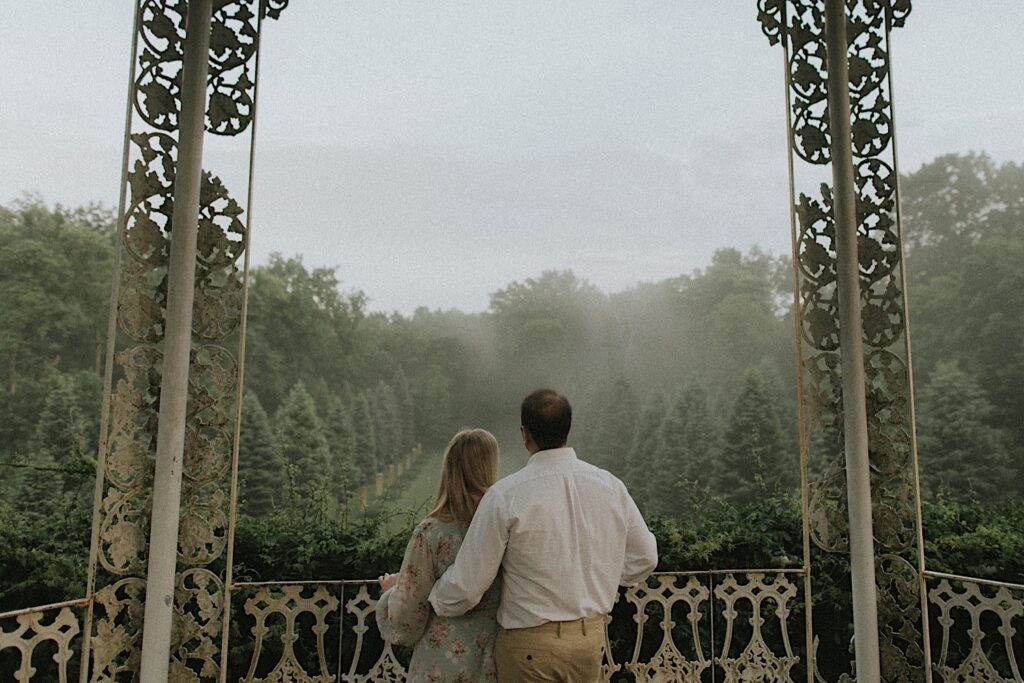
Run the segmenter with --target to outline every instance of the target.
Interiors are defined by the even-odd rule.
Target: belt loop
[[[556,636],[557,638],[561,638],[561,628],[562,626],[561,622],[556,622]]]
[[[586,619],[582,617],[581,621],[582,625],[582,635],[585,636],[587,635],[586,630]]]

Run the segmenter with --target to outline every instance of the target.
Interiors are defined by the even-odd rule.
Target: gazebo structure
[[[116,273],[112,302],[87,594],[79,600],[0,614],[0,648],[19,651],[18,681],[42,680],[40,659],[51,656],[62,682],[71,667],[84,681],[226,681],[229,647],[252,648],[250,668],[230,674],[243,681],[404,681],[402,658],[378,636],[373,623],[374,582],[351,577],[330,581],[243,583],[233,577],[233,546],[249,244],[260,44],[267,25],[285,12],[289,0],[137,0],[125,130]],[[647,681],[1024,681],[1018,631],[1024,624],[1024,587],[934,572],[926,568],[920,506],[889,38],[910,15],[910,0],[757,0],[756,13],[766,38],[784,53],[789,151],[804,554],[796,566],[661,573],[625,594],[632,643],[607,647],[605,673],[612,679]],[[853,642],[841,652],[818,651],[814,617],[815,566],[830,554],[848,560],[852,579]],[[222,136],[250,146],[249,188],[230,188],[202,166],[205,136]],[[819,477],[809,478],[808,462],[818,432],[841,433],[845,447]]]

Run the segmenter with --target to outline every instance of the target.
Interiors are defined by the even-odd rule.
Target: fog
[[[708,263],[715,248],[760,246],[777,255],[789,252],[781,51],[762,37],[753,1],[706,4],[660,1],[638,6],[620,2],[512,3],[293,2],[280,21],[268,23],[263,45],[253,242],[255,263],[265,263],[271,252],[302,256],[309,266],[337,266],[344,287],[366,291],[372,310],[411,312],[418,306],[484,311],[490,293],[510,282],[567,267],[609,292],[685,273]],[[113,206],[117,193],[130,29],[128,6],[72,5],[54,0],[30,3],[0,3],[0,202],[7,203],[28,191],[71,207],[94,201]],[[917,2],[907,27],[894,32],[895,85],[901,161],[906,172],[945,152],[985,151],[998,161],[1023,160],[1024,56],[1017,37],[1024,26],[1024,6],[1013,0],[988,1],[982,8],[953,0]],[[245,196],[245,145],[212,140],[207,144],[207,166],[224,177],[237,196]]]

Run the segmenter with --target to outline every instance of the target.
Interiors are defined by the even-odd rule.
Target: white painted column
[[[830,124],[838,288],[840,316],[839,325],[842,365],[842,387],[852,580],[852,594],[855,640],[856,679],[865,682],[881,682],[880,667],[871,490],[868,442],[867,416],[857,237],[856,189],[853,165],[845,5],[844,0],[825,0],[829,120]]]
[[[185,437],[198,224],[204,134],[212,0],[189,0],[182,72],[178,146],[174,191],[174,208],[171,228],[167,304],[156,459],[141,660],[141,682],[146,683],[165,683],[168,679],[171,637],[174,615],[174,596],[184,443]]]

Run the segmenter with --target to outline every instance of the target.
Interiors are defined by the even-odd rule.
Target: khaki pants
[[[565,683],[595,683],[600,680],[603,647],[605,642],[605,616],[598,616],[567,622],[550,622],[535,627],[518,629],[500,629],[495,640],[495,660],[499,683],[525,683],[542,682]]]

